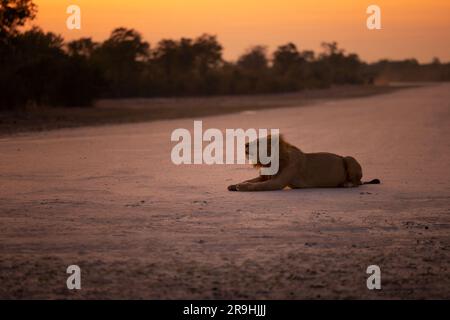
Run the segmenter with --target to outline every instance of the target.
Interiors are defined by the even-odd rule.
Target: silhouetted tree
[[[133,63],[137,61],[142,61],[148,58],[149,50],[149,44],[143,40],[141,34],[133,29],[128,29],[121,27],[113,30],[109,38],[102,44],[101,49],[110,54],[112,58],[120,59],[127,63]]]
[[[267,48],[264,46],[255,46],[251,48],[238,59],[237,65],[241,68],[248,71],[254,71],[259,72],[264,70],[268,68]]]
[[[116,28],[107,40],[92,52],[92,58],[96,64],[100,67],[109,86],[108,91],[105,95],[116,97],[138,96],[139,90],[135,83],[140,81],[140,71],[149,57],[149,44],[142,39],[141,34],[132,29],[120,28]]]
[[[5,109],[10,109],[26,100],[26,97],[21,97],[15,94],[16,91],[20,91],[24,87],[18,82],[19,88],[14,81],[18,77],[15,73],[16,68],[15,63],[20,62],[16,59],[14,47],[11,41],[18,33],[18,27],[23,26],[27,20],[31,20],[35,17],[36,7],[30,0],[0,0],[0,88],[2,88],[2,94],[0,94],[0,110]]]
[[[35,4],[30,0],[0,0],[0,39],[4,39],[17,33],[17,28],[24,25],[26,21],[34,18],[36,13],[37,8]]]
[[[98,48],[99,44],[95,42],[90,38],[82,38],[80,39],[71,41],[67,45],[68,54],[71,56],[80,56],[88,58],[91,58],[92,55],[97,48]]]
[[[261,93],[271,91],[277,91],[270,89],[276,87],[275,81],[270,77],[269,60],[267,54],[267,48],[263,46],[255,46],[250,48],[242,55],[238,59],[236,66],[237,68],[233,75],[234,77],[233,81],[236,92],[240,94],[247,93]]]
[[[160,89],[167,94],[174,95],[211,94],[218,91],[218,78],[217,70],[222,62],[222,47],[218,42],[215,36],[205,34],[195,39],[183,38],[177,41],[165,39],[160,41],[153,52],[153,58],[150,63],[154,72],[160,75]]]
[[[193,48],[195,59],[195,66],[194,77],[198,85],[198,90],[193,90],[195,94],[213,94],[219,92],[220,80],[221,75],[219,69],[223,63],[222,54],[223,47],[220,44],[215,36],[204,34],[194,40]]]
[[[52,79],[57,76],[61,62],[64,57],[64,51],[62,50],[63,42],[62,38],[52,33],[43,33],[38,27],[10,38],[8,47],[10,51],[3,68],[2,78],[8,79],[2,84],[12,87],[11,89],[8,103],[14,105],[20,104],[24,105],[30,102],[38,104],[47,103],[51,103],[52,90],[54,89]]]
[[[216,36],[209,35],[204,33],[203,35],[194,40],[193,48],[196,62],[196,66],[200,73],[204,74],[212,69],[217,68],[222,62],[222,53],[223,47],[217,40]]]
[[[279,73],[284,74],[293,68],[294,68],[304,59],[300,55],[299,51],[297,49],[296,45],[292,43],[288,43],[288,44],[280,46],[276,50],[273,55],[273,67],[275,71]]]
[[[356,54],[350,54],[346,55],[344,50],[339,48],[337,42],[325,43],[325,42],[321,44],[324,51],[319,57],[319,61],[316,66],[318,68],[316,72],[322,76],[320,80],[324,83],[337,84],[354,84],[363,83],[362,74],[362,67],[363,65]]]
[[[99,70],[93,67],[85,57],[67,55],[64,49],[64,41],[62,37],[51,32],[45,33],[39,28],[35,27],[25,32],[20,33],[10,38],[8,46],[10,51],[3,66],[0,81],[6,94],[0,96],[0,103],[4,109],[32,104],[37,105],[78,106],[90,105],[100,92],[101,76]]]

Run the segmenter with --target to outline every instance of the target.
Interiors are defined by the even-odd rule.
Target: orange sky
[[[218,35],[219,41],[225,46],[225,58],[234,59],[247,48],[252,45],[265,44],[272,50],[278,45],[291,41],[297,44],[300,49],[311,49],[318,50],[322,41],[336,41],[346,50],[358,53],[365,60],[372,61],[382,58],[402,59],[415,57],[422,62],[430,61],[435,56],[444,61],[450,61],[450,0],[255,0],[68,0],[34,0],[39,7],[38,18],[33,22],[48,31],[60,33],[67,39],[90,36],[97,40],[105,39],[114,27],[122,26],[135,28],[153,45],[162,38],[195,37],[205,32]],[[366,27],[366,7],[371,4],[376,4],[381,7],[382,19],[382,30],[369,31]],[[81,31],[67,30],[65,22],[67,17],[66,9],[69,4],[76,4],[80,6],[82,14],[82,27]]]

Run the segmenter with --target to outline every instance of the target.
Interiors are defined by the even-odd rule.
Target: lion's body
[[[296,154],[292,154],[292,158],[293,160],[286,169],[292,170],[292,179],[288,186],[292,188],[330,187],[342,186],[347,180],[347,175],[345,162],[344,158],[330,153],[303,153],[298,150],[291,152]]]
[[[296,147],[289,144],[280,138],[280,165],[278,173],[272,176],[263,176],[235,185],[228,187],[232,191],[255,191],[278,190],[287,187],[295,189],[299,188],[346,187],[356,187],[362,184],[361,180],[362,176],[362,169],[359,163],[352,157],[345,157],[330,153],[323,152],[317,153],[305,153]],[[371,183],[380,183],[375,180]]]

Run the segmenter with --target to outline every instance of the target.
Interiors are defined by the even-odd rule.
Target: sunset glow
[[[434,56],[444,61],[450,61],[450,2],[446,0],[400,0],[396,1],[384,0],[371,1],[355,0],[196,0],[131,0],[127,1],[109,0],[35,0],[39,10],[37,18],[34,22],[45,30],[60,33],[67,39],[73,39],[81,37],[91,37],[99,41],[107,38],[113,28],[120,26],[137,29],[153,47],[161,38],[195,37],[203,33],[216,34],[223,45],[225,58],[234,59],[251,45],[265,44],[272,50],[278,45],[291,41],[297,44],[300,49],[311,49],[318,50],[322,41],[336,41],[348,51],[356,52],[365,60],[372,61],[384,58],[396,59],[415,58],[422,62],[429,62]],[[382,30],[369,31],[366,27],[366,7],[372,4],[380,5],[382,16]],[[66,9],[71,3],[81,6],[82,18],[82,29],[78,31],[68,30],[65,23],[67,17]]]

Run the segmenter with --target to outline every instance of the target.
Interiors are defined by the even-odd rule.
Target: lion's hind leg
[[[359,163],[352,157],[344,157],[344,163],[347,175],[347,180],[343,185],[343,187],[354,187],[358,186],[362,184],[361,180],[362,178],[362,169]]]

